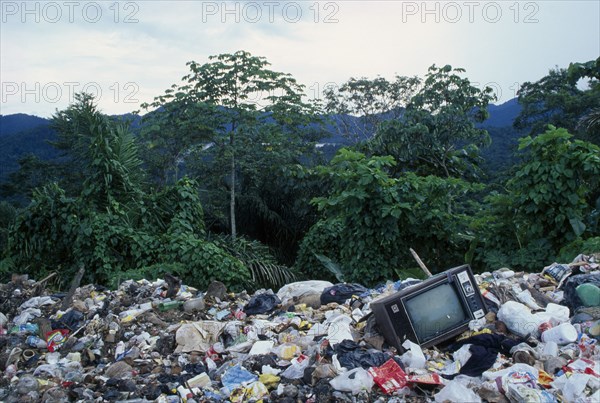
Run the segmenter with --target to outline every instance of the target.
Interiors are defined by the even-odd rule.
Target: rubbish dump
[[[0,285],[0,402],[116,401],[129,402],[385,402],[418,401],[441,402],[600,402],[600,255],[580,256],[572,263],[554,263],[531,274],[505,269],[472,275],[459,275],[456,288],[446,281],[439,284],[438,294],[426,294],[428,298],[444,297],[444,314],[452,318],[431,319],[437,312],[425,303],[397,305],[415,329],[408,332],[399,324],[396,331],[410,337],[393,344],[380,328],[384,325],[390,335],[395,322],[379,322],[370,305],[401,292],[407,295],[423,295],[423,283],[414,279],[383,284],[370,289],[358,284],[334,284],[322,281],[305,281],[289,284],[278,290],[259,290],[253,294],[228,292],[223,284],[215,281],[206,291],[189,287],[173,276],[154,280],[124,281],[115,291],[93,285],[78,286],[70,296],[53,292],[29,277],[14,275],[11,281]]]

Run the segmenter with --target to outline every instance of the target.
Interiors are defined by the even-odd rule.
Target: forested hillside
[[[476,88],[464,69],[433,65],[420,77],[352,78],[337,88],[326,90],[320,102],[308,102],[304,87],[288,74],[272,70],[266,60],[243,51],[213,57],[203,63],[189,62],[182,80],[142,107],[140,113],[114,117],[103,114],[90,94],[78,94],[74,102],[48,120],[22,114],[0,116],[0,276],[16,272],[35,272],[37,277],[56,270],[65,282],[82,266],[86,268],[86,281],[107,284],[126,277],[156,277],[168,272],[183,278],[187,284],[203,287],[216,278],[234,289],[272,287],[300,278],[342,279],[371,285],[410,274],[415,265],[408,248],[414,247],[434,272],[466,262],[478,270],[507,266],[523,271],[571,253],[600,248],[600,60],[570,64],[521,87],[518,98],[497,106],[491,88]]]

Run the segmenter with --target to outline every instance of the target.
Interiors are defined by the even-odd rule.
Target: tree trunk
[[[236,170],[235,158],[234,141],[234,133],[236,128],[236,124],[235,120],[232,124],[232,129],[230,135],[231,159],[231,176],[230,199],[230,216],[231,236],[235,241],[236,235],[236,226],[235,203],[235,192]]]
[[[232,149],[231,166],[231,177],[230,200],[230,213],[231,235],[234,240],[236,237],[236,227],[235,204],[235,179],[236,177],[235,156]]]

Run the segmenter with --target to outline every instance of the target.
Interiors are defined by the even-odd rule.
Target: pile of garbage
[[[229,293],[222,283],[214,281],[206,291],[186,286],[173,276],[158,280],[124,281],[116,291],[93,285],[76,287],[69,293],[52,293],[41,283],[16,274],[10,282],[0,285],[0,402],[116,401],[137,402],[390,402],[413,401],[457,402],[600,402],[600,275],[598,255],[579,256],[570,264],[553,264],[536,273],[517,273],[508,269],[474,275],[487,307],[487,316],[471,322],[468,330],[444,344],[424,349],[408,339],[400,352],[385,340],[369,307],[372,301],[419,283],[414,279],[392,282],[370,289],[357,284],[334,284],[324,281],[304,281],[288,284],[276,292],[261,289],[252,295]]]

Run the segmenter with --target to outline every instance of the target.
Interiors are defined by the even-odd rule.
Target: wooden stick
[[[427,277],[432,277],[432,273],[430,272],[426,266],[422,261],[416,252],[411,248],[409,249],[413,257],[416,261]]]
[[[80,283],[84,273],[85,269],[82,265],[72,281],[70,288],[64,299],[62,303],[61,310],[66,311],[70,307],[74,294]]]
[[[52,273],[43,279],[34,283],[33,287],[40,285],[41,285],[45,282],[57,275],[57,272],[52,272]]]

